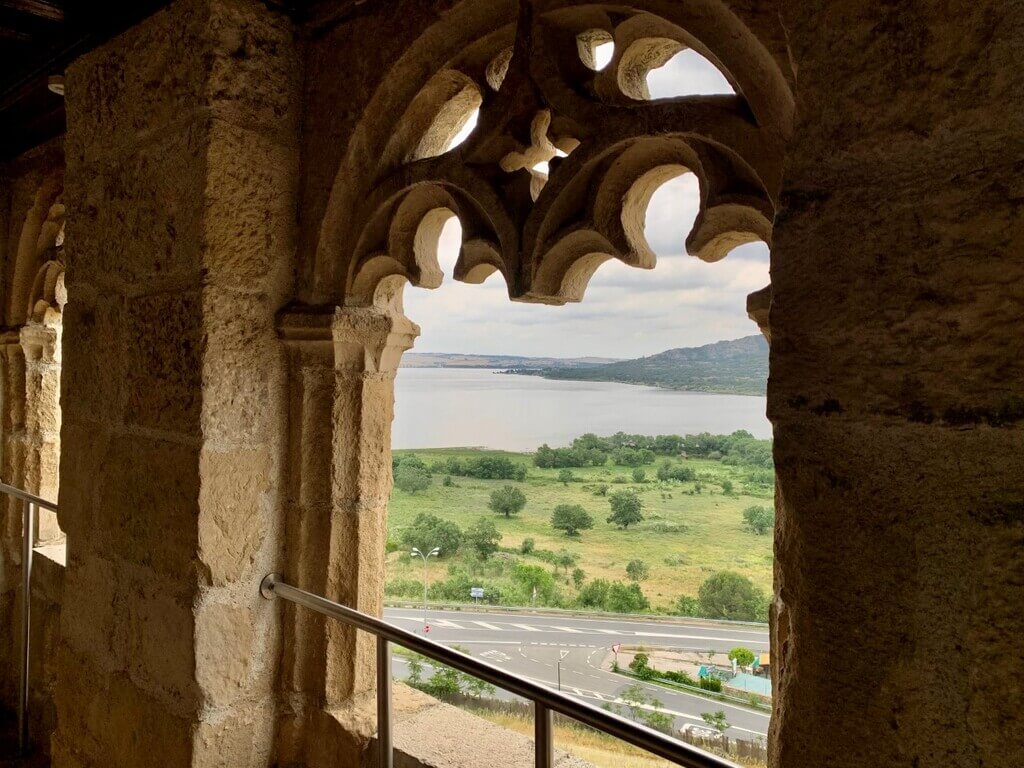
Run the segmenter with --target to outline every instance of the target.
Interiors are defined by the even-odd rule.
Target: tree
[[[578,590],[582,587],[586,575],[582,568],[576,567],[572,573],[572,577],[575,588]]]
[[[619,582],[614,582],[609,585],[605,600],[604,609],[609,612],[618,613],[639,613],[650,609],[650,604],[637,583],[627,585]]]
[[[568,574],[568,569],[576,565],[579,560],[579,555],[570,552],[562,548],[555,556],[553,561],[556,567],[562,567],[565,569],[565,573]]]
[[[452,556],[458,551],[462,543],[463,535],[461,529],[454,523],[442,520],[436,516],[428,513],[419,513],[410,527],[402,532],[401,539],[408,549],[417,548],[425,554],[435,547],[439,548],[439,557],[443,558]]]
[[[394,473],[394,485],[404,492],[412,494],[426,489],[431,483],[431,476],[426,467],[403,460],[397,467]]]
[[[466,530],[465,535],[466,542],[475,550],[480,559],[486,561],[498,548],[502,536],[491,520],[481,517],[471,527]]]
[[[686,595],[680,595],[676,602],[675,611],[677,615],[693,617],[699,616],[701,611],[699,601],[694,597]]]
[[[493,491],[490,496],[489,508],[497,514],[503,514],[507,519],[513,514],[517,514],[522,510],[526,503],[526,495],[519,489],[510,485],[506,485]]]
[[[580,505],[560,504],[554,508],[550,523],[554,529],[565,531],[566,535],[571,537],[578,536],[580,531],[593,528],[594,522],[592,516]]]
[[[724,733],[730,726],[724,711],[720,710],[713,713],[709,712],[701,713],[701,717],[708,725],[716,730],[720,733]]]
[[[720,571],[709,576],[701,585],[698,591],[698,595],[703,615],[709,618],[750,621],[765,620],[767,612],[767,599],[763,592],[756,588],[750,579],[737,573],[729,571]]]
[[[743,512],[744,527],[749,531],[757,535],[762,535],[766,534],[773,529],[775,516],[774,510],[765,506],[755,505],[746,508]]]
[[[527,598],[532,602],[534,593],[545,603],[550,599],[554,592],[554,580],[550,572],[541,566],[516,562],[512,568],[512,579],[521,587]]]
[[[633,480],[637,483],[641,483],[645,482],[646,477],[646,473],[643,469],[638,467],[633,470],[632,475]]]
[[[573,472],[569,469],[563,469],[558,473],[558,478],[566,487],[568,483],[573,481],[574,477]]]
[[[743,667],[748,667],[754,662],[755,654],[750,650],[744,647],[736,647],[729,651],[728,657],[731,661],[735,661],[738,666]]]
[[[630,560],[626,567],[626,571],[627,575],[632,581],[637,582],[645,580],[650,576],[650,569],[647,563],[639,559]]]
[[[622,529],[627,529],[630,524],[639,523],[644,519],[642,513],[642,502],[637,494],[632,491],[617,491],[609,497],[611,515],[607,518],[607,522],[611,523]]]

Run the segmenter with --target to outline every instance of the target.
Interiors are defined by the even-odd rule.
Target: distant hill
[[[733,340],[717,342],[698,347],[673,349],[650,356],[604,364],[570,367],[512,367],[507,373],[537,375],[554,379],[592,381],[606,381],[645,385],[678,390],[750,395],[765,395],[768,372],[768,345],[763,336],[759,334]]]
[[[572,358],[534,357],[499,355],[482,355],[451,353],[407,353],[403,356],[401,366],[411,368],[477,368],[530,370],[541,369],[550,370],[573,369],[581,367],[599,365],[616,362],[617,358],[588,357]]]

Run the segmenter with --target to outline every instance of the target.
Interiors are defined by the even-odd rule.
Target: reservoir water
[[[552,380],[534,376],[509,375],[486,369],[424,368],[400,368],[396,380],[396,400],[392,442],[395,448],[478,447],[516,451],[532,450],[544,442],[554,446],[567,445],[573,438],[587,432],[608,435],[620,431],[636,434],[728,433],[743,428],[759,438],[771,438],[771,427],[765,415],[766,397],[684,392],[617,383]]]

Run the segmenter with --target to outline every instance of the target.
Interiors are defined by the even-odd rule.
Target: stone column
[[[0,612],[0,616],[13,618],[9,621],[0,621],[0,688],[5,706],[14,709],[17,701],[17,683],[19,671],[18,646],[20,635],[20,624],[17,619],[20,614],[21,547],[23,516],[20,502],[5,495],[0,498]],[[20,487],[23,474],[25,451],[24,399],[25,387],[25,360],[17,330],[4,332],[0,337],[0,453],[0,478],[5,483]]]
[[[411,347],[420,329],[402,316],[369,307],[324,313],[291,313],[281,317],[281,334],[290,353],[290,492],[286,574],[305,588],[368,613],[380,615],[383,590],[387,505],[391,487],[391,426],[394,402],[394,379],[402,353]],[[282,728],[282,754],[314,766],[357,766],[367,742],[375,731],[375,650],[373,638],[287,607],[284,673],[286,701],[293,703]]]
[[[25,434],[26,450],[23,473],[23,489],[44,499],[57,500],[59,487],[58,470],[60,454],[60,426],[61,326],[31,323],[21,328],[20,339],[25,361]],[[54,513],[48,510],[39,510],[35,539],[38,544],[52,543],[63,537]]]
[[[296,166],[295,59],[291,21],[257,0],[179,0],[70,65],[66,75],[68,248],[64,321],[60,522],[69,537],[52,758],[56,768],[255,767],[273,763],[279,631],[275,608],[259,596],[259,579],[277,566],[282,541],[280,487],[284,446],[283,360],[274,325],[275,311],[286,299],[293,252]]]
[[[1018,65],[1024,5],[1005,2],[891,3],[822,0],[784,5],[781,15],[798,81],[799,125],[789,150],[783,204],[773,240],[769,414],[774,424],[779,503],[772,671],[776,693],[770,763],[779,768],[951,768],[1020,766],[1024,750],[1024,363],[1021,316],[1024,305],[1024,229],[1021,137],[1024,133],[1024,70]]]

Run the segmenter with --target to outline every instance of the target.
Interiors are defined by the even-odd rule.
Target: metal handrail
[[[0,483],[0,492],[23,501],[22,561],[21,658],[20,685],[18,707],[18,724],[19,754],[26,755],[29,748],[29,683],[31,608],[31,583],[34,548],[34,534],[38,508],[58,512],[58,505],[7,484]]]
[[[613,736],[685,768],[739,768],[735,764],[603,709],[596,707],[477,659],[353,609],[285,583],[280,574],[267,574],[260,586],[261,594],[268,599],[279,597],[376,636],[377,642],[377,699],[379,768],[393,768],[391,709],[391,643],[397,644],[532,701],[535,709],[535,764],[537,768],[551,768],[554,763],[553,738],[553,713],[558,713]]]

